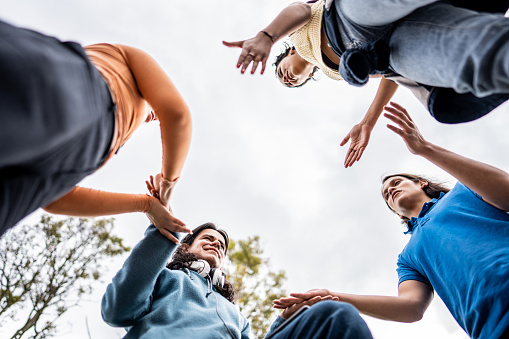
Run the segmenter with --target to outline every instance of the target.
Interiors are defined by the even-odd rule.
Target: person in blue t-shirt
[[[424,139],[405,109],[396,103],[385,107],[385,116],[400,127],[386,125],[389,129],[400,135],[411,153],[422,156],[458,179],[458,183],[450,190],[423,177],[405,174],[394,174],[383,178],[382,195],[389,208],[407,224],[411,238],[399,256],[397,270],[399,278],[398,296],[363,296],[331,292],[324,289],[292,294],[290,298],[283,298],[275,301],[275,307],[283,309],[293,304],[317,296],[331,295],[352,304],[362,313],[383,319],[404,322],[414,322],[420,320],[432,300],[434,291],[440,296],[458,323],[471,338],[490,339],[509,338],[509,213],[509,173],[491,166],[459,155],[431,143]]]

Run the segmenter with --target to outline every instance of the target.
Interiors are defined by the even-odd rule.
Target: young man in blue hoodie
[[[234,304],[235,293],[232,285],[226,281],[220,270],[227,252],[229,241],[227,233],[211,223],[206,223],[194,229],[192,234],[187,235],[178,246],[165,237],[152,225],[146,230],[144,238],[133,249],[129,257],[108,287],[102,301],[102,317],[109,325],[126,328],[127,332],[126,338],[240,338],[245,339],[250,338],[250,322],[242,315]],[[336,301],[331,297],[316,297],[286,309],[274,322],[267,336],[274,339],[291,338],[372,338],[368,328],[356,309],[350,305]],[[296,313],[301,307],[314,305],[304,312]],[[294,314],[293,319],[286,321]]]

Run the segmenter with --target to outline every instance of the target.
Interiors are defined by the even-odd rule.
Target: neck
[[[415,203],[414,206],[405,213],[403,214],[406,216],[410,216],[407,218],[415,217],[416,219],[419,215],[422,208],[425,203],[431,201],[431,198],[427,197],[427,198]]]

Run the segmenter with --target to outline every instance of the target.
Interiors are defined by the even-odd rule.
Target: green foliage
[[[268,331],[271,324],[279,312],[272,307],[272,301],[286,294],[286,292],[283,288],[286,278],[284,271],[274,272],[270,271],[270,264],[269,259],[263,256],[263,250],[260,244],[260,240],[259,236],[253,236],[245,240],[234,241],[230,239],[230,245],[228,253],[229,262],[226,266],[225,270],[228,275],[228,279],[234,286],[238,292],[238,298],[237,303],[242,313],[250,320],[253,335],[257,338],[263,338]]]
[[[18,226],[12,229],[0,239],[0,325],[8,321],[19,321],[21,327],[12,335],[11,339],[26,338],[40,339],[51,337],[56,333],[56,320],[71,307],[79,304],[79,298],[92,292],[92,282],[100,278],[104,260],[126,252],[131,249],[124,246],[121,238],[112,235],[113,219],[102,219],[98,220],[79,218],[58,219],[44,214],[38,224]]]

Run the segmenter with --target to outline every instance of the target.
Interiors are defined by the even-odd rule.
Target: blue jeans
[[[271,339],[314,339],[318,338],[323,339],[372,339],[372,335],[363,319],[361,318],[357,309],[348,303],[333,301],[323,301],[314,305],[289,323],[282,331],[275,334]]]
[[[36,32],[16,27],[0,21],[0,236],[9,228],[36,209],[47,205],[66,193],[85,177],[101,166],[109,152],[114,130],[114,105],[107,85],[78,44],[62,42]]]
[[[353,22],[366,28],[375,30],[383,25],[396,24],[388,43],[391,49],[390,60],[390,67],[397,73],[416,82],[432,86],[452,88],[459,93],[470,92],[480,97],[496,93],[509,93],[509,19],[497,14],[480,13],[462,8],[455,7],[446,2],[437,2],[433,0],[362,0],[335,0],[337,7],[343,15]]]

